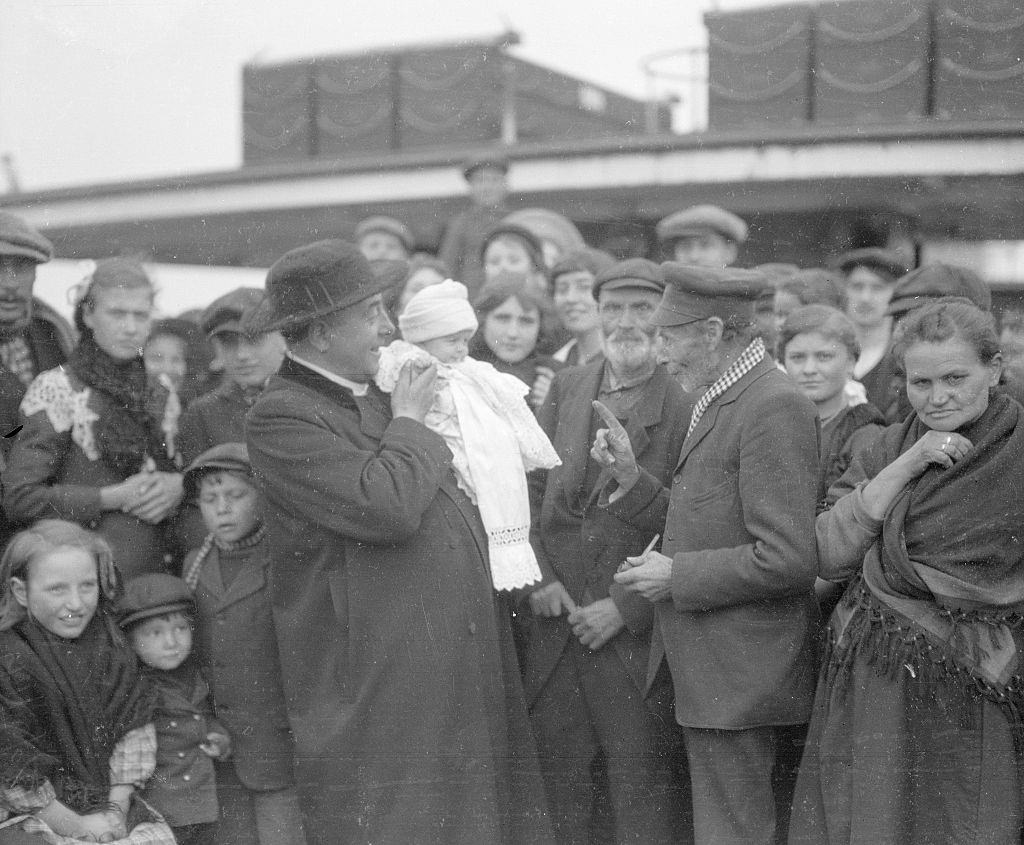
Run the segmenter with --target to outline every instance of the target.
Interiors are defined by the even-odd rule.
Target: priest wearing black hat
[[[472,843],[550,842],[550,833],[507,613],[493,591],[487,558],[487,537],[475,507],[456,484],[451,453],[442,438],[422,424],[434,398],[435,369],[403,370],[390,400],[373,385],[380,351],[393,332],[381,296],[389,281],[378,279],[357,247],[331,239],[292,250],[270,267],[266,303],[252,330],[281,331],[288,345],[287,358],[247,416],[249,458],[266,494],[274,614],[290,723],[295,734],[297,776],[308,814],[307,836],[313,843],[444,842]]]
[[[592,454],[612,472],[608,511],[629,524],[663,533],[663,548],[631,559],[615,581],[655,603],[656,613],[647,688],[653,695],[668,668],[689,762],[697,843],[773,843],[785,822],[776,818],[776,806],[788,806],[787,796],[773,790],[773,773],[786,737],[797,736],[809,717],[816,675],[813,639],[818,615],[812,588],[818,568],[814,526],[817,491],[818,435],[815,408],[769,358],[753,324],[753,304],[768,280],[754,271],[697,267],[668,263],[662,266],[669,284],[651,323],[662,327],[662,361],[697,398],[674,473],[667,487],[637,464],[624,430],[612,416],[603,415],[608,428],[598,432]]]

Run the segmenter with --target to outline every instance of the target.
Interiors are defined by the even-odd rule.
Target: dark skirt
[[[906,665],[893,677],[884,674],[865,657],[855,657],[848,673],[830,673],[826,665],[817,693],[807,744],[796,787],[789,841],[793,845],[916,845],[983,843],[1021,843],[1023,766],[1012,726],[1001,708],[959,683],[922,679]]]

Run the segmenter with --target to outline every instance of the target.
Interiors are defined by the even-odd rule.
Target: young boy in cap
[[[142,671],[158,692],[154,718],[157,740],[156,768],[153,776],[147,783],[141,796],[163,815],[180,845],[214,845],[214,826],[219,816],[213,760],[225,760],[231,751],[228,733],[213,717],[209,687],[200,672],[192,651],[195,604],[184,581],[167,573],[149,573],[129,580],[118,606],[119,623],[143,667]]]
[[[230,731],[234,745],[231,762],[218,767],[218,795],[223,810],[217,841],[266,845],[304,845],[305,840],[293,773],[293,741],[288,724],[267,578],[270,560],[262,519],[262,496],[254,480],[244,444],[226,442],[199,455],[186,470],[184,482],[187,497],[196,499],[209,534],[201,547],[189,553],[183,567],[183,580],[193,592],[198,612],[197,633],[201,662],[212,687],[216,713]]]
[[[210,340],[216,357],[224,367],[224,381],[218,388],[192,402],[181,417],[179,425],[179,449],[186,464],[192,461],[202,452],[220,443],[245,441],[244,416],[271,375],[277,372],[284,357],[284,342],[279,332],[259,332],[250,330],[249,323],[265,297],[263,289],[240,287],[214,300],[203,312],[200,325],[203,332]]]
[[[423,424],[443,437],[452,453],[452,462],[458,484],[479,510],[488,538],[492,579],[495,589],[509,591],[537,582],[542,576],[529,541],[530,512],[526,480],[528,470],[557,466],[561,461],[524,400],[529,388],[513,375],[498,372],[492,365],[468,357],[468,344],[479,325],[464,284],[449,280],[422,290],[411,298],[398,320],[404,340],[397,340],[382,350],[376,384],[387,393],[393,392],[403,367],[411,361],[415,366],[438,367],[437,393]]]

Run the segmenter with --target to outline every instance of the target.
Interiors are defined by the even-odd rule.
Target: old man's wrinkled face
[[[28,325],[32,314],[32,291],[36,276],[36,262],[30,259],[18,256],[0,256],[0,338],[8,337],[21,331]]]

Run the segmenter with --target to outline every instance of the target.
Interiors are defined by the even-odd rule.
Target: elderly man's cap
[[[200,320],[200,327],[204,334],[209,337],[222,333],[232,332],[242,334],[248,334],[249,323],[255,316],[266,295],[264,290],[251,287],[239,287],[214,300],[202,313]]]
[[[23,219],[9,212],[0,211],[0,256],[9,256],[26,258],[38,263],[45,263],[53,258],[53,244],[35,229],[27,224]]]
[[[898,280],[888,307],[888,315],[899,317],[934,300],[946,297],[958,297],[968,301],[984,311],[991,311],[991,293],[988,285],[974,272],[966,268],[937,263],[915,269]]]
[[[650,320],[650,324],[665,327],[683,325],[716,316],[724,321],[739,319],[752,320],[753,303],[774,287],[768,278],[761,272],[730,267],[719,268],[685,265],[674,262],[664,262],[662,268],[667,284],[662,301]]]
[[[239,442],[226,442],[214,446],[198,455],[185,470],[183,481],[186,496],[191,499],[197,494],[199,477],[206,472],[217,470],[252,476],[252,471],[246,445]]]
[[[713,205],[699,205],[668,215],[656,225],[656,235],[659,243],[664,247],[683,237],[695,236],[711,231],[737,244],[746,242],[748,231],[747,224],[735,214]]]
[[[116,610],[120,627],[125,628],[137,622],[150,618],[167,614],[194,610],[194,599],[183,579],[164,573],[148,573],[130,579],[125,586],[123,594],[117,603]]]
[[[375,275],[363,253],[354,245],[335,238],[312,243],[287,252],[270,267],[266,283],[266,300],[248,326],[251,333],[261,333],[298,326],[356,304],[387,289],[390,282]]]
[[[666,289],[666,281],[661,267],[653,262],[643,258],[631,258],[614,264],[597,274],[593,287],[593,294],[596,299],[602,290],[612,290],[629,288],[651,290],[660,294]]]
[[[411,253],[415,246],[415,239],[410,229],[397,219],[387,216],[379,215],[363,219],[356,225],[355,236],[357,241],[361,240],[364,236],[372,232],[384,232],[392,235],[399,239],[407,251]]]
[[[893,251],[880,248],[869,247],[846,252],[838,256],[834,262],[834,266],[842,272],[848,274],[857,267],[864,267],[894,281],[907,273],[909,268],[900,256]]]
[[[497,153],[488,153],[470,157],[464,161],[461,167],[463,176],[468,180],[474,171],[487,167],[499,170],[503,173],[507,174],[510,164],[508,157]]]

